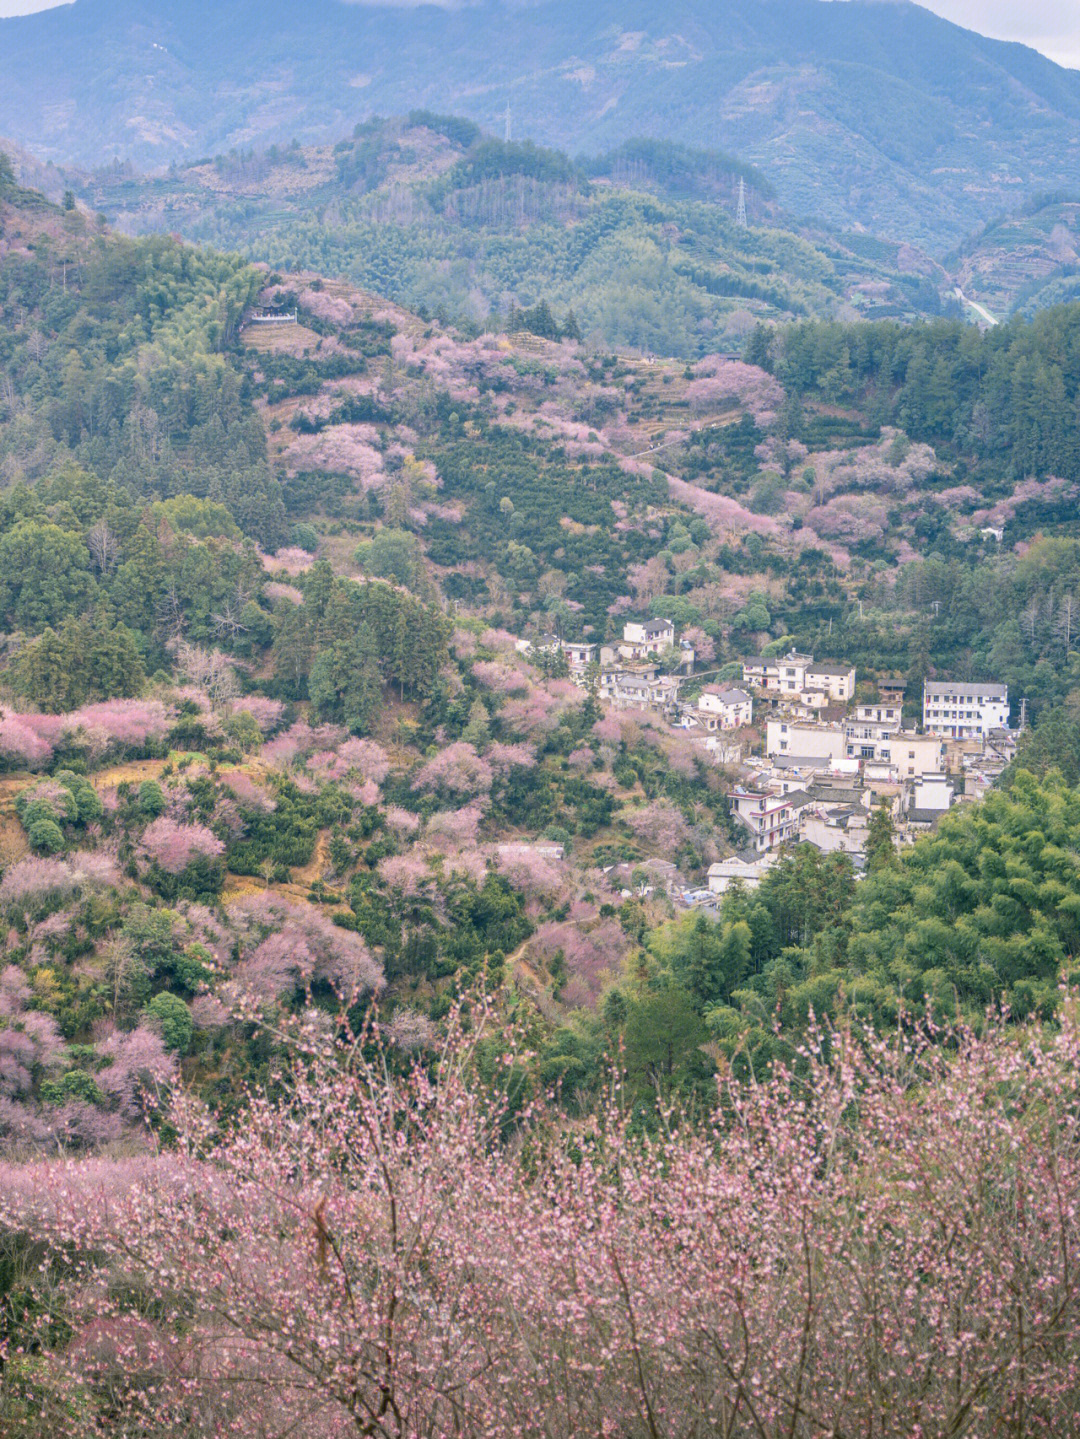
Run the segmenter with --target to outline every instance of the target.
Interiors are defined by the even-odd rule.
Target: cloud
[[[21,15],[25,15],[56,7],[61,4],[72,3],[72,0],[0,0],[0,18],[8,18]]]

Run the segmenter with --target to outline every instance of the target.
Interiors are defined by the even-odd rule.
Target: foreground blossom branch
[[[608,1436],[612,1439],[801,1439],[871,1435],[886,1439],[1075,1435],[1080,1408],[1080,1029],[1071,1003],[1057,1032],[927,1035],[886,1040],[838,1035],[804,1050],[797,1069],[751,1086],[723,1082],[712,1116],[697,1122],[670,1114],[644,1134],[621,1112],[617,1082],[603,1112],[574,1124],[538,1103],[513,1115],[501,1098],[524,1060],[500,1034],[453,1025],[442,1047],[405,1072],[402,1052],[370,1035],[344,1048],[310,1025],[274,1095],[252,1093],[241,1120],[223,1125],[188,1098],[176,1105],[177,1152],[130,1168],[101,1161],[10,1166],[0,1177],[4,1223],[48,1243],[74,1267],[64,1303],[73,1338],[51,1348],[46,1373],[73,1416],[106,1404],[123,1434],[384,1436],[388,1439]]]

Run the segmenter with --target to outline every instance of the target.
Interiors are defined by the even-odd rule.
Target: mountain
[[[1026,194],[1066,185],[1080,158],[1080,76],[1023,47],[985,39],[909,4],[780,0],[737,0],[720,8],[709,0],[600,0],[589,7],[556,0],[522,4],[493,0],[453,9],[312,1],[301,8],[282,0],[228,0],[211,8],[187,0],[76,0],[73,5],[0,23],[0,128],[45,158],[97,163],[104,157],[159,165],[259,143],[325,140],[376,114],[400,113],[417,106],[463,113],[491,127],[510,104],[513,133],[575,152],[597,151],[643,134],[734,152],[765,168],[788,209],[945,249]]]
[[[469,120],[414,110],[407,118],[369,121],[332,147],[276,146],[240,151],[150,177],[118,163],[85,174],[54,166],[48,176],[129,234],[166,231],[263,261],[287,272],[298,267],[344,277],[403,304],[473,324],[542,302],[563,314],[571,309],[584,336],[598,343],[687,357],[716,350],[738,351],[755,322],[806,318],[916,318],[941,313],[941,293],[952,294],[944,272],[915,248],[798,224],[776,203],[765,175],[731,157],[661,141],[632,140],[605,155],[575,163],[560,151],[491,139]],[[739,226],[736,212],[741,183],[751,224]]]
[[[947,263],[967,298],[989,309],[995,316],[1004,317],[1016,311],[1027,315],[1080,297],[1080,199],[1076,195],[1037,196],[1017,212],[997,218],[961,245]]]

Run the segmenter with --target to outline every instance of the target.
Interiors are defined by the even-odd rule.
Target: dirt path
[[[688,427],[691,434],[704,433],[736,424],[742,417],[743,412],[741,409],[729,415],[702,425]],[[683,441],[665,440],[659,444],[633,453],[628,458],[638,458],[661,451]]]
[[[221,901],[226,904],[249,894],[270,892],[296,904],[308,904],[312,885],[323,878],[328,864],[329,836],[327,831],[319,831],[311,861],[305,866],[292,869],[290,880],[283,882],[269,882],[258,876],[227,874]],[[321,907],[332,913],[346,911],[347,905],[328,905]]]
[[[521,990],[534,1004],[542,1016],[550,1022],[557,1022],[560,1017],[560,1009],[535,969],[526,958],[530,940],[527,939],[506,958],[506,969],[508,974],[512,975]]]
[[[36,782],[36,776],[21,774],[0,779],[0,867],[5,867],[25,857],[29,851],[24,831],[15,811],[16,796]]]

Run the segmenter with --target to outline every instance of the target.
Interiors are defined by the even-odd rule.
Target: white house
[[[562,643],[562,650],[566,657],[569,668],[573,671],[583,671],[596,660],[598,646],[594,643],[574,641]]]
[[[861,724],[875,724],[888,726],[895,730],[900,728],[902,720],[902,704],[895,701],[880,701],[880,702],[858,705],[855,710],[855,722]]]
[[[663,618],[654,618],[646,622],[627,622],[624,626],[622,642],[619,647],[620,653],[627,659],[640,659],[658,655],[675,646],[675,627],[671,621]]]
[[[801,693],[804,688],[807,667],[813,663],[813,656],[791,651],[785,656],[775,659],[756,658],[745,661],[743,665],[744,682],[773,693],[792,695]]]
[[[905,816],[909,824],[926,826],[933,825],[953,804],[955,797],[954,787],[945,774],[937,773],[920,776],[911,784],[906,797]]]
[[[868,816],[863,809],[851,805],[832,806],[817,804],[802,813],[800,827],[801,842],[812,844],[824,853],[840,852],[855,856],[865,854],[868,831]]]
[[[766,754],[769,758],[784,756],[819,760],[823,759],[839,761],[847,756],[847,746],[843,727],[791,721],[780,719],[766,721]]]
[[[945,761],[945,745],[939,737],[911,732],[885,730],[873,735],[873,726],[847,726],[854,733],[848,742],[848,756],[862,761],[864,765],[877,764],[889,764],[899,780],[941,771]]]
[[[777,795],[761,790],[752,790],[738,786],[731,792],[730,803],[734,814],[751,833],[753,848],[759,852],[777,848],[795,838],[797,829],[796,806],[792,795]]]
[[[768,870],[776,860],[776,851],[759,852],[753,849],[747,849],[711,865],[708,872],[708,887],[712,894],[724,894],[734,883],[739,883],[749,890],[758,888]]]
[[[601,674],[601,697],[607,699],[617,708],[654,708],[664,710],[674,707],[677,700],[680,681],[678,677],[665,675],[643,675],[627,672],[616,671]]]
[[[751,697],[741,688],[724,686],[707,686],[701,692],[697,701],[697,709],[706,728],[711,731],[736,729],[752,723],[753,706]]]
[[[924,686],[923,711],[923,728],[929,733],[957,739],[984,739],[991,730],[1008,728],[1009,718],[1008,685],[989,683],[962,683],[954,681],[925,681]]]
[[[817,694],[824,697],[819,703],[847,703],[855,697],[856,671],[853,666],[815,663],[812,655],[793,651],[776,659],[754,658],[743,662],[743,682],[771,693],[788,697]]]
[[[803,689],[807,691],[826,693],[830,702],[846,704],[854,699],[856,683],[856,670],[854,666],[819,664],[811,662],[805,669]]]

